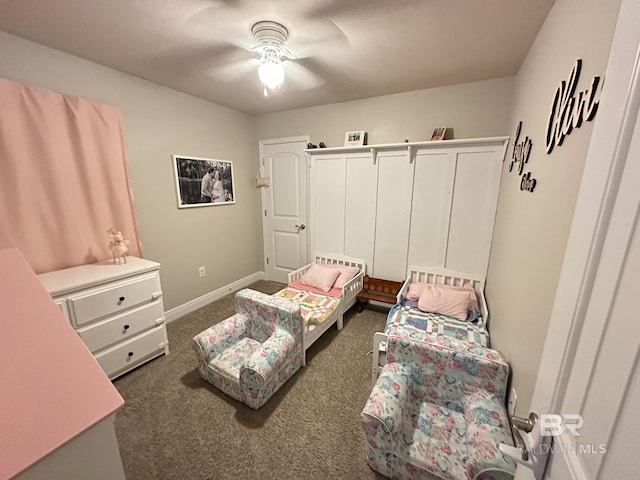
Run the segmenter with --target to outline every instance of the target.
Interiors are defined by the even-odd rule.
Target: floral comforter
[[[289,286],[274,294],[274,296],[281,297],[296,302],[300,305],[305,326],[310,330],[327,319],[334,312],[341,302],[341,298],[322,295],[302,290]]]

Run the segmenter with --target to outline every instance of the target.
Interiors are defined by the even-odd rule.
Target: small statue
[[[109,247],[112,253],[113,259],[113,263],[116,264],[127,263],[126,258],[128,251],[128,246],[129,242],[123,238],[124,237],[120,231],[115,231],[111,227],[107,232],[109,239]]]

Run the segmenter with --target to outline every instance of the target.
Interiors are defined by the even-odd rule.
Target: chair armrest
[[[198,357],[199,362],[203,362],[205,367],[213,358],[221,353],[228,347],[230,338],[236,341],[247,336],[247,319],[242,315],[236,314],[205,330],[194,337],[192,341],[192,346]]]
[[[479,391],[465,397],[463,401],[465,422],[467,427],[466,436],[468,448],[469,466],[468,473],[472,479],[483,478],[487,475],[491,474],[490,478],[500,478],[499,473],[507,474],[504,478],[510,478],[515,474],[516,466],[514,462],[500,451],[499,444],[514,445],[509,420],[503,400],[497,396],[485,391]]]
[[[393,363],[384,366],[360,415],[361,422],[369,443],[374,442],[379,446],[384,443],[389,450],[396,433],[402,431],[403,410],[411,394],[409,382],[410,375],[407,374],[407,368],[401,364]]]
[[[286,299],[273,296],[249,289],[245,289],[235,295],[235,304],[236,312],[246,317],[256,340],[261,342],[266,341],[272,330],[274,325],[290,333],[295,338],[299,338],[302,342],[303,328],[303,321],[299,304]]]
[[[296,341],[290,333],[281,329],[278,329],[259,347],[255,350],[240,369],[240,376],[241,382],[250,387],[258,389],[278,373],[282,367],[288,363],[293,356],[302,351],[302,344]]]

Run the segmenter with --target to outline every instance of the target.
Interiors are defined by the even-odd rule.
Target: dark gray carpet
[[[199,377],[191,341],[196,334],[233,314],[233,293],[167,325],[171,354],[155,359],[113,382],[125,400],[125,406],[117,415],[115,426],[124,468],[128,479],[298,479],[383,479],[368,467],[365,458],[365,440],[359,424],[359,416],[370,391],[370,351],[373,333],[383,329],[386,316],[385,309],[368,308],[359,314],[354,306],[346,315],[344,329],[339,332],[332,326],[307,352],[307,366],[302,368],[259,410],[254,410],[224,395]],[[261,280],[250,287],[268,293],[275,293],[283,285]]]

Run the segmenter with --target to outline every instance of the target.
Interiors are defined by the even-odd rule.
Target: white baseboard
[[[260,280],[264,280],[266,276],[264,271],[259,271],[220,288],[165,312],[165,322],[169,323],[176,319],[203,307],[208,304],[221,298],[231,292],[245,288],[255,282]]]

